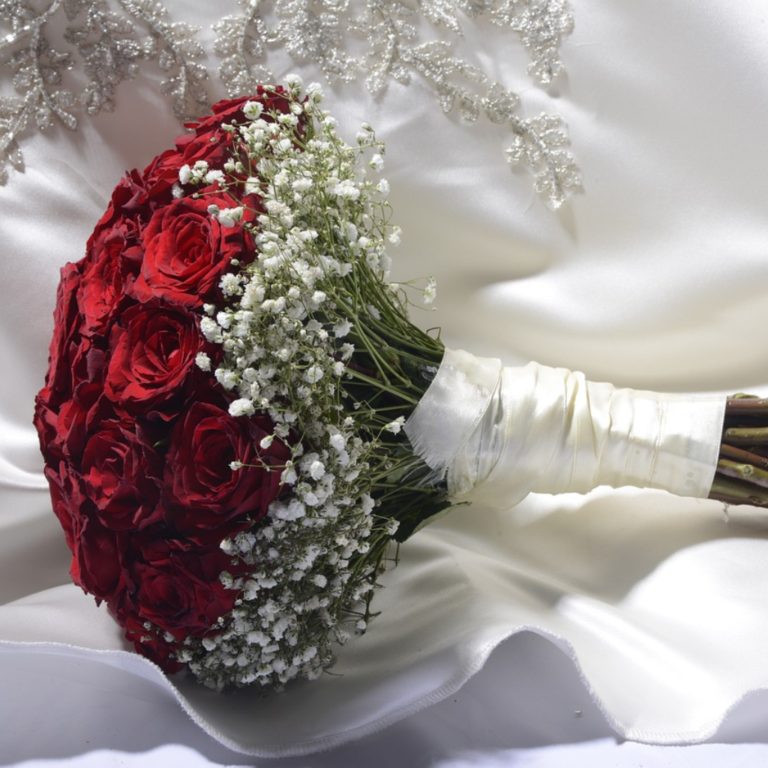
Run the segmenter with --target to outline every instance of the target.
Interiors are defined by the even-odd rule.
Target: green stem
[[[717,472],[722,475],[735,478],[757,486],[768,488],[768,472],[757,468],[750,464],[740,463],[735,462],[725,459],[719,459],[717,467]]]
[[[764,490],[755,486],[751,486],[729,479],[718,474],[716,474],[710,493],[710,498],[713,498],[735,504],[748,504],[756,506],[768,506],[768,490]]]
[[[764,469],[768,470],[768,458],[764,457],[752,452],[723,443],[720,447],[720,455]]]
[[[729,398],[726,402],[726,415],[764,415],[768,414],[768,399],[747,395],[739,395],[733,398]]]
[[[371,386],[380,391],[387,392],[405,401],[406,403],[415,407],[418,403],[420,398],[411,397],[401,390],[390,386],[386,386],[381,380],[375,379],[353,369],[347,369],[349,375],[358,380]]]
[[[734,427],[726,429],[723,436],[723,442],[739,445],[762,444],[768,444],[768,427]]]

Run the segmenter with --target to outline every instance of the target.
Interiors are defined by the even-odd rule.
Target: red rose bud
[[[55,432],[52,440],[43,447],[43,452],[50,450],[57,458],[63,458],[71,462],[75,467],[79,468],[83,450],[89,434],[88,422],[92,409],[101,395],[102,387],[100,383],[80,385],[71,399],[62,405],[56,420]]]
[[[118,588],[121,577],[121,557],[124,547],[121,534],[104,527],[94,515],[89,514],[78,517],[79,527],[76,531],[72,573],[73,580],[87,592],[93,595],[99,600],[108,600]]]
[[[64,531],[67,544],[70,551],[74,551],[76,530],[80,528],[75,519],[80,515],[80,507],[84,498],[81,480],[78,473],[70,474],[66,463],[48,461],[44,471],[45,476],[49,484],[53,510]]]

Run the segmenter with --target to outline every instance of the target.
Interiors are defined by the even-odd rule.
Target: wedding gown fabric
[[[0,189],[1,325],[0,435],[0,680],[19,652],[84,659],[83,672],[96,680],[104,664],[159,682],[215,738],[238,751],[263,756],[309,753],[373,732],[451,694],[472,676],[504,638],[527,629],[549,639],[568,655],[617,734],[652,743],[688,743],[711,737],[731,707],[748,693],[768,686],[768,515],[749,507],[727,510],[717,502],[672,496],[662,491],[600,488],[586,495],[530,495],[508,511],[473,505],[456,509],[400,547],[400,564],[386,574],[374,608],[382,612],[367,634],[341,649],[335,673],[263,700],[255,693],[220,696],[181,678],[166,679],[150,663],[130,652],[110,616],[69,582],[67,545],[51,508],[31,420],[34,395],[43,382],[59,268],[78,258],[120,175],[169,147],[179,128],[150,71],[118,87],[115,112],[84,120],[76,133],[59,128],[29,138],[23,146],[26,168]],[[526,171],[511,171],[502,156],[511,136],[506,128],[481,121],[470,126],[442,114],[433,93],[417,78],[408,86],[392,82],[376,100],[358,83],[326,87],[327,103],[350,141],[364,120],[387,142],[386,168],[395,220],[404,229],[403,244],[394,253],[396,278],[433,275],[439,280],[438,310],[414,318],[425,327],[440,326],[446,344],[522,366],[530,361],[582,371],[593,381],[671,392],[768,394],[768,352],[760,339],[768,314],[768,26],[762,1],[725,5],[718,0],[608,3],[574,0],[575,31],[561,43],[566,72],[548,93],[532,85],[516,38],[468,21],[460,50],[495,79],[525,95],[525,113],[556,112],[565,119],[585,190],[553,213],[536,194]],[[202,26],[208,54],[221,3],[166,2],[174,18]],[[309,83],[321,74],[278,51],[269,60],[278,78],[296,70]]]

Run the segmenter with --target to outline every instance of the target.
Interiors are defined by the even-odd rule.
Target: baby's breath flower
[[[200,183],[205,177],[209,170],[208,163],[203,160],[199,160],[191,168],[188,165],[182,166],[179,172],[179,181],[183,184],[190,183]]]
[[[435,278],[430,278],[428,283],[424,290],[423,296],[423,300],[425,304],[430,304],[436,299],[437,285]]]
[[[292,462],[288,461],[281,475],[281,482],[290,485],[294,485],[297,481],[298,477]]]
[[[263,109],[262,103],[258,102],[247,101],[242,108],[243,113],[248,119],[253,121],[257,119],[261,116]]]
[[[221,343],[223,339],[219,325],[212,319],[207,317],[206,317],[201,319],[200,325],[201,330],[206,339],[211,342],[217,342]]]
[[[300,178],[293,181],[291,185],[294,190],[298,192],[306,192],[310,190],[314,185],[311,178],[304,176]]]
[[[229,406],[229,414],[235,417],[244,416],[249,416],[255,414],[255,408],[251,400],[245,398],[241,398],[233,401]]]
[[[240,280],[238,275],[231,273],[225,273],[220,280],[220,287],[224,296],[232,296],[238,294],[241,289]]]
[[[287,138],[279,140],[275,144],[275,152],[286,153],[292,148],[293,144],[291,140]],[[279,181],[277,186],[280,186]]]
[[[302,88],[303,84],[303,80],[299,75],[295,73],[291,73],[286,76],[286,84],[292,89],[298,91]]]
[[[316,460],[312,462],[309,468],[309,474],[314,480],[318,480],[322,478],[325,474],[325,466],[320,460]]]
[[[320,103],[324,98],[324,94],[322,88],[320,84],[316,82],[312,82],[306,87],[305,91],[308,98],[315,103]]]
[[[216,379],[225,389],[230,390],[236,386],[238,381],[238,373],[229,369],[219,368],[215,372]]]
[[[352,323],[347,319],[333,326],[333,331],[336,338],[342,338],[348,335],[352,327]]]
[[[333,191],[336,196],[345,200],[356,201],[360,196],[360,190],[352,181],[347,179],[340,182],[334,185]]]
[[[204,179],[207,184],[212,184],[215,182],[223,182],[225,178],[223,171],[219,170],[209,170],[205,175]]]
[[[243,206],[239,206],[227,209],[220,209],[215,205],[211,205],[207,211],[216,218],[223,227],[234,227],[242,218],[244,210]]]

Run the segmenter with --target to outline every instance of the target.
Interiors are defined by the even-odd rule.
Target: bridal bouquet
[[[261,88],[252,98],[223,102],[141,172],[132,171],[115,187],[110,206],[88,241],[85,258],[62,269],[47,382],[37,399],[36,418],[55,510],[73,553],[71,575],[75,583],[107,605],[137,649],[171,672],[187,667],[205,683],[217,688],[254,683],[275,687],[296,676],[315,677],[332,662],[331,646],[366,628],[370,600],[392,536],[403,537],[447,504],[444,486],[424,483],[431,470],[410,448],[401,427],[427,388],[442,357],[442,344],[406,321],[406,286],[389,285],[386,243],[399,237],[387,224],[386,181],[375,177],[382,165],[382,148],[369,126],[362,129],[353,148],[338,138],[333,117],[320,110],[321,92],[311,87],[302,98],[295,80],[289,88]]]
[[[133,171],[121,180],[80,261],[62,269],[46,384],[37,397],[35,417],[55,511],[72,552],[73,581],[107,606],[137,650],[171,673],[186,668],[205,684],[217,689],[254,684],[274,689],[297,677],[315,678],[333,663],[333,648],[368,627],[373,594],[393,540],[403,541],[428,520],[464,499],[509,507],[529,492],[586,491],[599,484],[652,486],[687,495],[708,495],[718,463],[725,410],[739,432],[721,461],[715,495],[731,502],[763,503],[767,461],[755,435],[764,401],[658,395],[586,382],[582,375],[532,364],[516,369],[450,349],[409,322],[407,309],[416,286],[390,283],[388,245],[399,241],[399,229],[390,225],[381,143],[366,124],[351,147],[342,140],[317,88],[290,78],[287,87],[260,87],[253,96],[220,103],[141,173]],[[431,279],[420,291],[428,302],[435,294]]]

